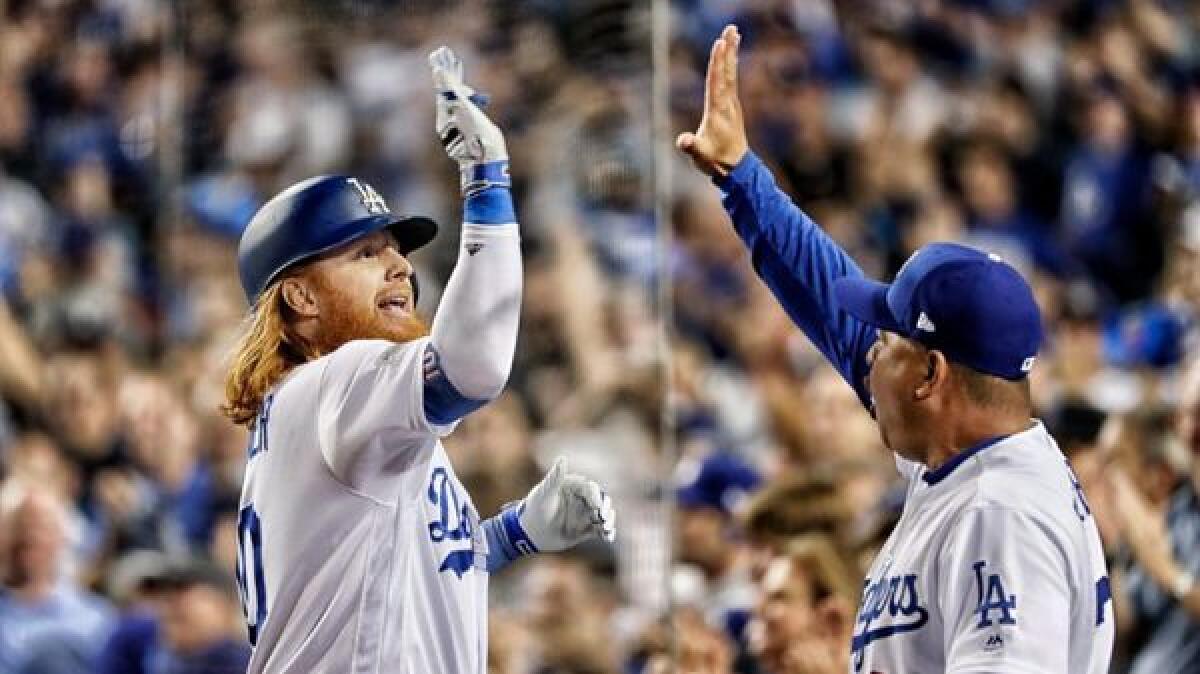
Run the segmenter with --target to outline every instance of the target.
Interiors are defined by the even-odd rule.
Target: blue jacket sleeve
[[[870,398],[863,381],[867,372],[866,355],[876,336],[875,328],[838,309],[833,296],[833,284],[839,277],[864,275],[860,267],[804,213],[788,197],[776,184],[769,170],[753,152],[748,152],[730,173],[715,182],[723,193],[723,204],[730,216],[737,232],[749,250],[753,266],[779,301],[789,316],[854,389],[865,406],[870,410]]]

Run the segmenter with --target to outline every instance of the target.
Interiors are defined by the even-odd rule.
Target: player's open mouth
[[[408,314],[409,302],[408,298],[402,296],[386,297],[380,301],[377,306],[382,310],[389,313],[398,314]]]

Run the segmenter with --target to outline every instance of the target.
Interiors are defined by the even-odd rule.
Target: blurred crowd
[[[509,143],[525,258],[525,303],[516,366],[506,395],[467,418],[445,444],[482,516],[525,494],[556,455],[611,487],[618,512],[618,544],[521,562],[492,579],[491,669],[494,674],[652,672],[805,674],[845,671],[864,570],[903,506],[893,463],[853,393],[798,332],[755,276],[712,186],[673,153],[669,221],[656,223],[651,87],[650,3],[636,0],[336,0],[0,0],[0,674],[242,672],[249,649],[233,576],[237,503],[248,438],[218,413],[228,352],[247,310],[234,265],[237,237],[258,205],[289,183],[318,173],[349,172],[370,182],[397,212],[432,214],[443,226],[436,244],[412,256],[422,285],[420,310],[431,317],[456,254],[460,207],[455,170],[436,141],[425,54],[443,42],[457,49]],[[930,240],[962,240],[1001,253],[1035,283],[1049,339],[1033,372],[1037,408],[1075,466],[1108,550],[1119,630],[1116,672],[1200,672],[1200,608],[1175,599],[1165,568],[1200,570],[1200,378],[1195,326],[1200,285],[1200,6],[1181,0],[679,0],[671,3],[669,130],[696,128],[709,43],[727,21],[742,29],[741,92],[753,148],[772,168],[781,186],[874,276],[889,277],[913,249]]]

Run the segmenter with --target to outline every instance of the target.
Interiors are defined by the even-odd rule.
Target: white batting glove
[[[443,46],[430,53],[429,58],[436,95],[436,113],[435,128],[448,155],[458,163],[460,170],[462,194],[468,196],[493,186],[511,187],[511,181],[508,169],[508,155],[503,134],[478,106],[483,98],[463,82],[463,65],[458,56],[448,47]]]
[[[560,457],[540,483],[534,486],[518,508],[520,524],[539,551],[561,551],[575,546],[595,536],[610,542],[615,541],[615,514],[610,497],[598,483],[581,475],[568,472],[566,458]]]

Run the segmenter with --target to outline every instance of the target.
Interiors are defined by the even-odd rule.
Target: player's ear
[[[914,391],[914,400],[924,400],[929,398],[946,383],[949,370],[949,363],[943,353],[937,350],[929,350],[926,354],[926,374]]]
[[[302,318],[313,318],[319,314],[319,309],[316,294],[307,279],[301,276],[293,276],[281,279],[281,295],[284,302],[296,315]]]

